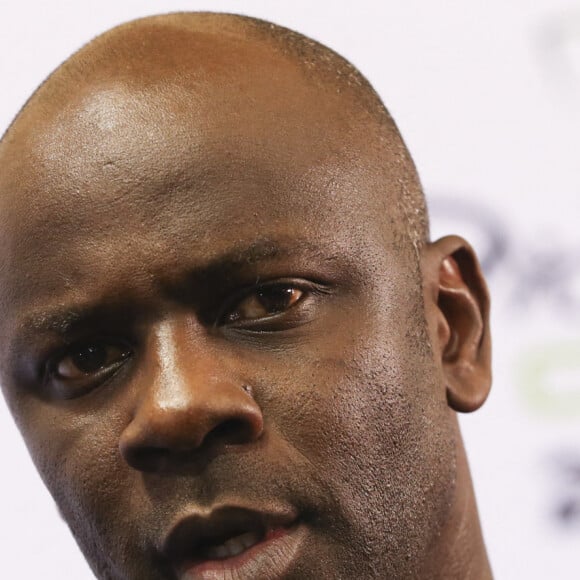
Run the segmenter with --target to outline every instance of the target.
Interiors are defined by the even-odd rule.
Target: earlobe
[[[440,359],[446,382],[447,398],[450,407],[459,412],[471,412],[477,409],[486,401],[491,385],[491,346],[489,326],[489,294],[476,256],[470,245],[459,236],[448,236],[426,246],[423,255],[423,270],[425,282],[427,316],[431,318],[432,338],[438,344],[433,347]]]

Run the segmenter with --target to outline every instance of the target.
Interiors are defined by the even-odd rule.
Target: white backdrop
[[[94,3],[62,0],[0,0],[0,134],[39,82],[85,41],[117,23],[146,14],[179,10],[224,10],[266,18],[306,33],[344,54],[369,77],[393,113],[416,161],[430,201],[434,234],[461,233],[473,242],[484,261],[492,291],[495,383],[491,398],[480,412],[462,419],[486,540],[497,580],[571,580],[580,578],[580,187],[580,2],[571,0],[496,0],[317,1],[201,1],[103,0]],[[0,437],[3,451],[0,484],[0,579],[82,580],[93,578],[33,468],[5,406],[0,401]]]

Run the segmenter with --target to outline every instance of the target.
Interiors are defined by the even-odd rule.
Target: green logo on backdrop
[[[571,418],[580,416],[580,339],[539,346],[525,353],[519,366],[518,384],[523,397],[531,409],[547,417],[560,418]]]

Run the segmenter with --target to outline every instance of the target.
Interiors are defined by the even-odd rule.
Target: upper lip
[[[195,512],[181,518],[172,526],[163,543],[162,554],[171,564],[175,568],[179,568],[189,562],[201,559],[200,552],[202,547],[214,543],[220,543],[234,536],[249,532],[254,532],[264,538],[270,530],[289,527],[297,521],[297,515],[293,510],[283,509],[272,511],[265,511],[251,508],[231,506],[224,506],[205,512]]]

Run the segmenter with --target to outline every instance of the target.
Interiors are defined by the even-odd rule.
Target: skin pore
[[[477,410],[490,390],[490,357],[487,291],[475,256],[466,241],[454,236],[428,242],[423,197],[413,164],[393,122],[359,73],[329,50],[275,25],[227,15],[179,14],[135,21],[100,36],[61,66],[33,96],[0,143],[0,380],[6,399],[38,469],[94,571],[101,579],[248,578],[485,580],[491,578],[456,413]],[[224,558],[217,547],[239,535],[259,542],[237,557]]]

